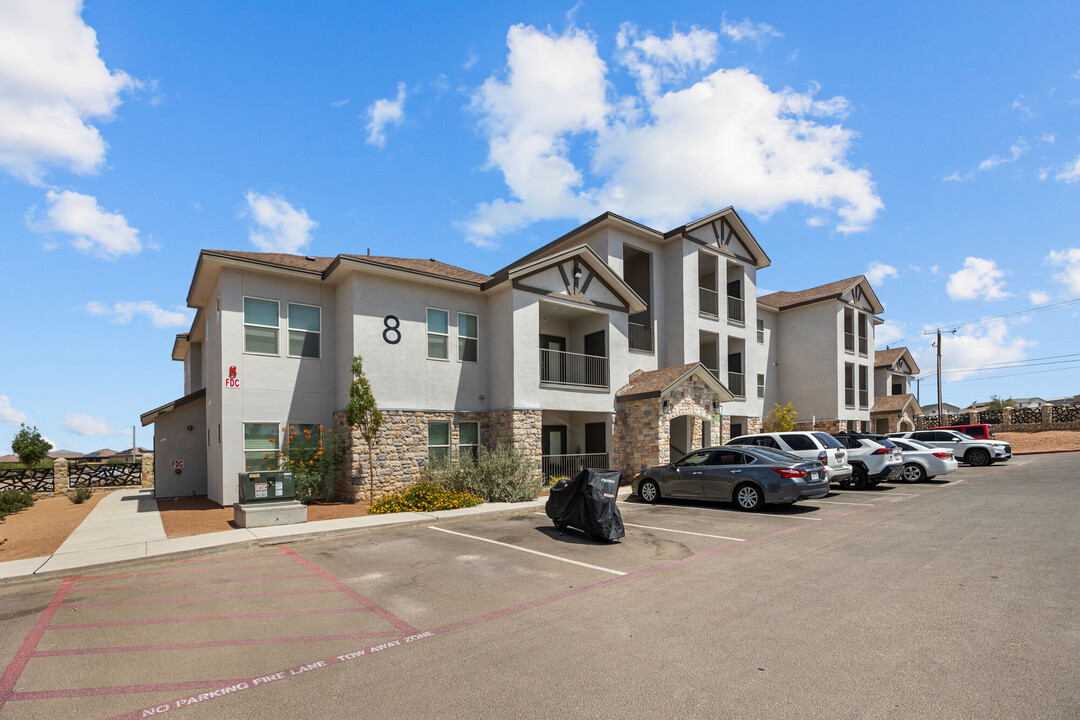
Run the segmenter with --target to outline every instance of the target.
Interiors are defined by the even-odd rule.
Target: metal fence
[[[745,397],[745,377],[743,373],[729,372],[728,375],[728,388],[735,397]]]
[[[548,384],[601,388],[608,388],[608,358],[556,350],[540,349],[540,382]]]
[[[109,463],[93,465],[78,463],[69,463],[69,476],[68,483],[70,488],[83,487],[103,487],[140,486],[142,482],[141,463]]]
[[[699,287],[699,312],[705,314],[718,317],[719,311],[719,295],[717,291],[703,287]]]
[[[609,453],[593,453],[589,454],[548,455],[542,456],[542,467],[545,479],[545,484],[553,484],[560,479],[572,477],[583,468],[596,469],[609,469]]]
[[[54,480],[52,468],[28,470],[29,469],[0,469],[0,490],[14,489],[19,490],[27,490],[35,493],[54,492]]]
[[[1074,405],[1056,406],[1052,406],[1051,413],[1051,422],[1080,422],[1080,404],[1072,404]]]
[[[628,340],[630,349],[634,350],[653,351],[653,338],[652,327],[632,322],[628,324]]]
[[[744,306],[744,302],[742,298],[733,296],[727,296],[728,316],[728,320],[740,323],[745,323]]]

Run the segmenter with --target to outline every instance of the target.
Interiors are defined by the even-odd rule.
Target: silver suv
[[[830,482],[840,482],[848,480],[852,474],[852,468],[846,461],[847,453],[841,444],[828,433],[817,431],[792,431],[786,432],[743,435],[730,440],[724,445],[746,445],[772,448],[788,452],[802,458],[820,461]]]
[[[1009,460],[1012,456],[1010,445],[1004,441],[977,439],[963,433],[951,430],[923,430],[903,433],[890,433],[889,437],[909,438],[932,446],[952,450],[956,459],[972,466],[984,466]]]
[[[852,467],[852,476],[849,482],[840,482],[845,487],[849,485],[860,490],[883,481],[898,479],[902,476],[904,467],[903,454],[897,446],[885,437],[853,433],[839,433],[835,437],[848,451],[849,462]]]

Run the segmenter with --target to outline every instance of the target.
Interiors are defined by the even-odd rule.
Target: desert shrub
[[[7,489],[0,492],[0,519],[34,505],[34,496],[30,491]]]
[[[428,512],[477,506],[483,502],[480,497],[452,490],[444,485],[425,480],[420,482],[402,491],[385,496],[373,504],[369,509],[369,514],[381,514],[412,511]]]
[[[481,448],[475,460],[471,455],[460,456],[454,464],[433,463],[424,469],[422,477],[426,480],[442,484],[452,490],[478,496],[488,502],[520,502],[535,499],[542,488],[542,477],[532,462],[528,460],[520,450],[501,445],[492,450]]]
[[[68,497],[71,502],[75,504],[80,504],[90,499],[92,495],[92,490],[87,487],[80,487],[69,493]]]

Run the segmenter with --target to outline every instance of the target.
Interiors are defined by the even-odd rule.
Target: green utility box
[[[239,494],[241,503],[272,502],[277,502],[293,500],[295,495],[295,488],[292,471],[276,471],[239,473]]]

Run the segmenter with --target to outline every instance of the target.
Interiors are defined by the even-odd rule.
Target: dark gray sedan
[[[820,462],[801,458],[783,451],[762,447],[740,446],[723,446],[694,451],[670,465],[651,468],[638,474],[632,482],[632,491],[645,502],[655,503],[663,498],[700,499],[733,502],[742,510],[751,511],[759,510],[767,503],[793,503],[799,500],[824,497],[829,493],[829,481]]]

